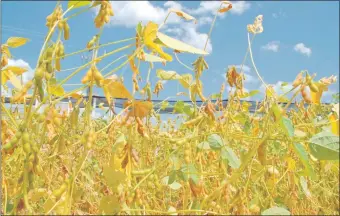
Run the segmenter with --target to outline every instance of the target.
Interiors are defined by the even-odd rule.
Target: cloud
[[[29,80],[31,80],[34,76],[34,71],[27,62],[21,59],[16,60],[12,59],[9,59],[8,62],[8,66],[15,66],[27,69],[28,70],[24,73],[23,74],[23,82],[25,83]]]
[[[272,13],[272,17],[275,19],[281,18],[282,17],[286,17],[286,13],[280,10],[278,13]]]
[[[295,45],[294,48],[295,51],[307,56],[308,56],[309,58],[312,53],[312,49],[307,47],[306,47],[304,43],[299,43]]]
[[[262,46],[262,49],[270,51],[277,52],[279,51],[280,42],[278,41],[272,41],[266,44],[267,45]]]
[[[182,35],[180,35],[179,39],[186,43],[187,43],[195,47],[200,49],[204,49],[205,44],[208,37],[208,34],[198,32],[197,27],[198,26],[192,23],[187,23],[183,24],[183,29],[185,29]],[[209,39],[206,47],[206,51],[209,53],[212,53],[212,47],[211,40]]]
[[[209,24],[212,23],[213,19],[212,17],[206,16],[202,16],[204,17],[200,17],[198,20],[198,23],[197,24],[202,26],[203,25]]]

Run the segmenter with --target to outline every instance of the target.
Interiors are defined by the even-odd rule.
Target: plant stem
[[[205,51],[210,37],[212,32],[212,30],[214,26],[215,22],[217,18],[218,13],[217,11],[215,15],[209,31],[207,39],[204,47],[204,51]],[[223,4],[224,3],[221,3],[219,8],[218,11],[220,9]]]

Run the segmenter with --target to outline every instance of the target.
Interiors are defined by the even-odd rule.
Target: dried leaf
[[[192,16],[182,11],[175,9],[170,9],[170,11],[176,13],[178,16],[183,18],[188,21],[193,20],[197,21],[196,20],[193,16]]]
[[[156,72],[156,74],[159,79],[166,80],[177,80],[182,78],[181,76],[174,71],[165,71],[161,69],[158,69]]]
[[[151,110],[152,110],[153,106],[152,102],[146,101],[136,101],[133,103],[132,110],[130,112],[131,115],[135,117],[143,118],[150,114]]]
[[[103,83],[103,86],[106,86],[108,91],[109,92],[111,97],[116,98],[126,98],[131,99],[133,98],[129,91],[126,88],[123,83],[122,83],[118,81],[114,81],[110,79],[105,79]]]

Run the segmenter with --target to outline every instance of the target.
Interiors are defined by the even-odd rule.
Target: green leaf
[[[237,156],[232,149],[227,146],[225,146],[221,151],[221,158],[226,162],[228,162],[229,166],[230,166],[234,169],[236,169],[240,167],[241,163],[240,159]]]
[[[282,116],[280,124],[282,128],[288,136],[293,137],[294,135],[294,127],[291,120],[289,118],[283,117]]]
[[[176,171],[177,170],[173,170],[172,172],[171,170],[169,177],[168,184],[172,184],[176,179],[176,174],[177,176]]]
[[[87,1],[81,0],[83,1],[73,1],[69,0],[68,3],[68,8],[72,7],[73,6],[72,10],[73,9],[81,7],[91,4],[91,1]]]
[[[222,139],[219,135],[215,134],[212,134],[208,136],[207,141],[209,144],[211,149],[216,150],[220,150],[224,144]]]
[[[161,104],[161,110],[165,110],[169,105],[169,102],[167,101],[163,101]]]
[[[164,80],[177,80],[182,78],[181,76],[174,71],[167,71],[160,69],[159,69],[156,71],[156,75],[159,79]]]
[[[211,99],[217,99],[221,97],[221,93],[216,93],[211,95]]]
[[[184,106],[184,102],[182,101],[177,101],[174,106],[174,110],[173,111],[177,113],[183,113]]]
[[[316,176],[309,162],[308,154],[307,153],[303,145],[298,143],[294,143],[293,146],[293,148],[296,153],[300,159],[303,164],[305,168],[305,175],[311,176],[314,180]]]
[[[189,45],[185,43],[168,36],[160,32],[157,32],[157,36],[160,41],[168,47],[182,52],[187,52],[195,54],[204,55],[210,54],[206,52],[206,51],[198,49]]]
[[[161,183],[170,187],[171,189],[176,190],[177,190],[183,186],[179,183],[175,181],[171,183],[169,183],[170,177],[168,176],[166,176],[162,178]]]
[[[281,85],[281,87],[287,86],[289,83],[287,82],[283,82]]]
[[[244,125],[244,128],[243,129],[246,134],[249,134],[250,133],[251,125],[250,121],[247,120]]]
[[[290,213],[287,209],[275,206],[275,207],[270,208],[263,211],[261,215],[290,215]]]
[[[245,92],[241,97],[240,95],[240,98],[244,98],[251,97],[261,92],[258,90],[253,90],[249,92]]]
[[[306,180],[302,175],[300,178],[300,184],[303,190],[303,191],[307,197],[311,197],[311,193],[308,188],[308,186]]]
[[[314,157],[320,160],[339,160],[339,137],[328,131],[323,131],[313,136],[309,141],[309,147],[311,152]]]
[[[185,181],[187,181],[191,178],[194,183],[194,184],[198,184],[199,179],[197,174],[197,170],[194,165],[195,164],[184,164],[181,169],[179,173],[178,174],[181,179]]]
[[[199,149],[206,150],[210,149],[210,146],[208,142],[205,141],[200,143],[197,145],[198,150]]]
[[[193,112],[194,114],[194,109],[189,105],[184,105],[183,110],[184,113],[189,116],[192,116]]]

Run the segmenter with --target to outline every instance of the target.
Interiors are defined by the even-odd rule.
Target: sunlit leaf
[[[170,206],[168,210],[170,216],[171,215],[177,215],[179,214],[175,213],[177,211],[175,207],[171,206]],[[171,213],[172,212],[174,213]]]
[[[262,215],[290,215],[290,213],[287,209],[280,207],[275,206],[275,207],[270,208],[265,210],[260,214]]]
[[[69,0],[68,3],[68,8],[72,7],[73,5],[73,9],[76,8],[86,6],[92,3],[90,2],[92,1],[87,1],[83,0],[79,1]]]
[[[179,80],[180,84],[185,88],[189,88],[191,83],[192,83],[192,81],[193,79],[191,74],[183,74]]]
[[[167,71],[160,69],[159,68],[156,72],[156,76],[160,79],[163,80],[174,80],[181,79],[182,77],[174,71]]]
[[[20,89],[22,88],[20,80],[17,78],[16,77],[14,73],[10,70],[7,68],[6,68],[1,71],[2,86],[3,85],[9,80],[10,80],[10,81],[15,88]]]
[[[56,86],[51,86],[49,92],[51,94],[57,96],[62,96],[66,93],[65,92],[62,86],[58,85]]]
[[[205,55],[210,54],[206,52],[206,51],[198,49],[187,44],[178,40],[168,36],[160,32],[157,32],[157,35],[158,39],[168,47],[182,52],[187,52],[195,54]]]
[[[6,69],[12,71],[16,76],[17,74],[17,76],[22,74],[28,70],[25,68],[23,68],[15,66],[9,66],[7,67],[6,68]]]
[[[137,55],[137,59],[138,58],[144,61],[149,62],[166,62],[166,60],[162,58],[151,54],[145,53],[144,52],[143,57],[142,59],[142,55]]]
[[[339,136],[337,136],[330,132],[326,131],[323,131],[313,136],[309,141],[309,147],[313,156],[316,158],[320,160],[339,160]]]
[[[27,43],[29,40],[28,38],[18,37],[12,37],[8,38],[8,39],[6,43],[9,47],[14,48],[20,47],[21,46]]]
[[[144,43],[148,49],[149,49],[156,52],[160,55],[160,57],[168,61],[172,61],[172,56],[164,52],[159,44],[158,44],[153,41],[157,38],[156,37],[158,30],[158,26],[156,23],[150,22],[146,25],[146,26],[144,30],[144,36],[143,34]]]

